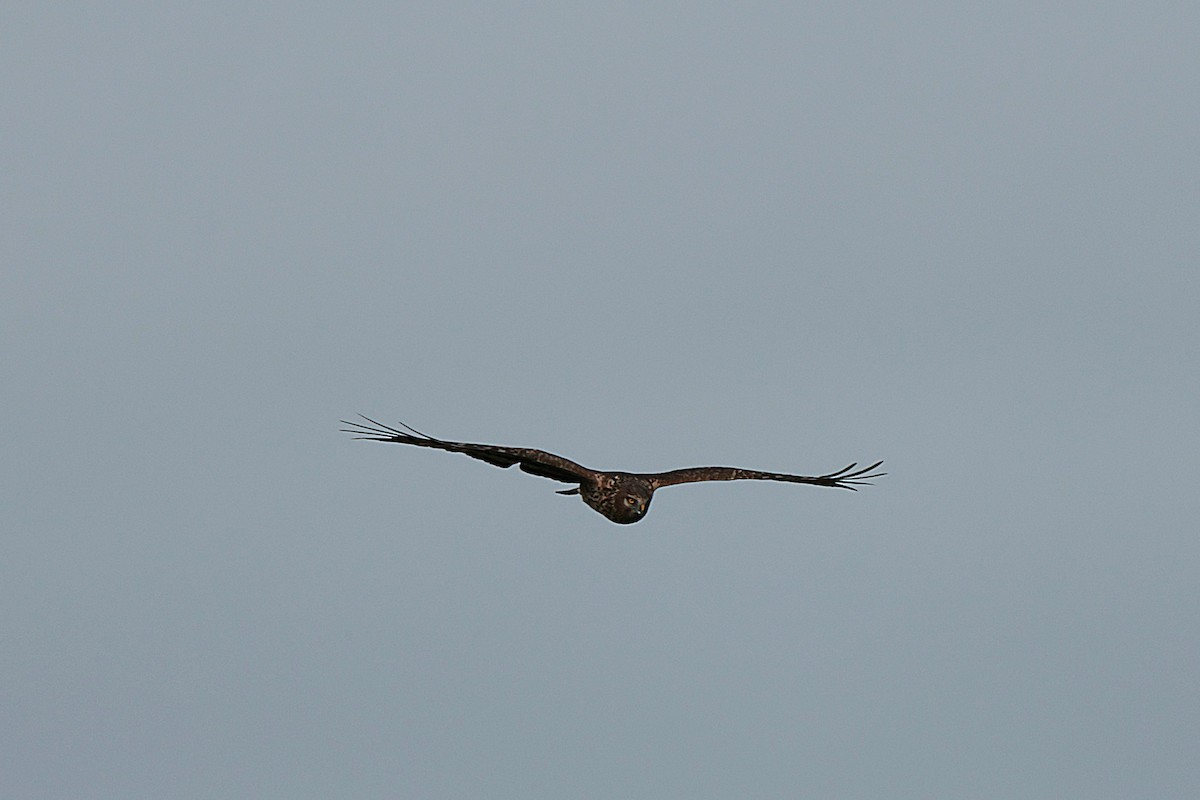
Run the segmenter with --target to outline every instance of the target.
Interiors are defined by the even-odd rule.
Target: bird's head
[[[600,511],[612,521],[621,524],[630,524],[641,520],[648,511],[653,492],[652,487],[644,480],[632,475],[618,475],[614,480],[612,503]]]

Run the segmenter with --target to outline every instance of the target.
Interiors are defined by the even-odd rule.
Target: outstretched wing
[[[656,489],[666,486],[692,482],[742,480],[769,480],[817,485],[855,490],[857,485],[870,485],[869,480],[887,474],[874,471],[884,462],[880,461],[868,467],[856,470],[857,462],[837,471],[819,476],[802,476],[726,467],[697,467],[680,469],[666,472],[640,475]]]
[[[361,415],[367,424],[342,420],[343,432],[354,434],[355,438],[420,446],[460,453],[502,468],[507,468],[517,464],[523,472],[567,483],[581,483],[592,478],[597,473],[567,459],[542,450],[439,440],[421,433],[403,423],[399,423],[404,431],[390,427]]]

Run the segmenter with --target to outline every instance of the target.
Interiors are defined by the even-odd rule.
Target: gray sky
[[[7,797],[783,797],[1162,798],[1200,795],[1200,539],[1197,535],[1200,253],[1200,12],[1186,3],[614,4],[17,4],[0,27],[4,133],[0,216],[4,555],[0,562],[0,795]],[[763,482],[667,488],[641,524],[618,528],[544,480],[446,454],[348,440],[336,422],[359,411],[448,438],[542,447],[595,467],[650,470],[711,463],[810,473],[883,457],[891,474],[860,494]]]

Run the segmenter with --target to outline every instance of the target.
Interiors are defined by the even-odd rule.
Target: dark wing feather
[[[802,476],[726,467],[696,467],[642,475],[655,489],[676,484],[707,481],[750,480],[768,480],[808,484],[856,490],[857,485],[870,485],[869,480],[887,474],[872,472],[884,462],[880,461],[868,467],[855,470],[856,462],[838,471],[819,476]]]
[[[538,476],[569,483],[580,483],[590,479],[595,475],[593,471],[562,457],[541,450],[439,440],[421,433],[403,423],[399,423],[404,431],[384,425],[360,414],[367,424],[342,420],[343,432],[354,434],[355,438],[420,446],[461,453],[501,468],[508,468],[517,463],[522,471]]]

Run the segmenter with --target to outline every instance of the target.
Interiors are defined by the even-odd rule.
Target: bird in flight
[[[873,472],[884,462],[880,461],[865,468],[856,469],[857,462],[837,471],[818,476],[803,476],[727,467],[692,467],[656,473],[639,473],[593,470],[544,450],[440,440],[419,432],[404,423],[398,423],[403,430],[390,427],[361,415],[364,423],[341,420],[346,427],[341,430],[359,439],[412,445],[460,453],[502,468],[518,465],[521,471],[576,486],[556,493],[564,495],[579,495],[586,504],[613,522],[620,524],[630,524],[640,521],[647,512],[654,492],[661,487],[692,482],[742,480],[771,480],[854,490],[887,473]]]

